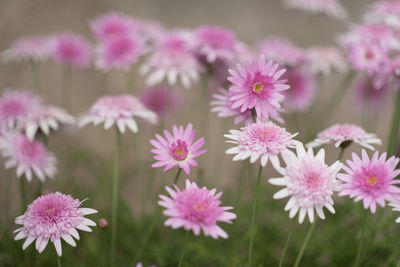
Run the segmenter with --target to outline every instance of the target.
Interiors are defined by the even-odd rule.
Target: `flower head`
[[[256,116],[264,120],[268,120],[271,117],[277,120],[281,120],[278,113],[281,109],[280,101],[281,103],[284,98],[282,91],[289,89],[289,87],[286,83],[286,80],[278,80],[285,73],[285,69],[278,69],[279,65],[270,61],[266,62],[264,55],[259,58],[247,63],[245,67],[237,63],[237,71],[229,70],[231,76],[227,78],[233,85],[228,89],[232,93],[230,97],[233,109],[240,108],[240,112],[244,112],[247,110],[255,109]]]
[[[338,189],[338,183],[336,177],[342,166],[338,160],[329,167],[325,162],[325,152],[322,148],[315,156],[311,147],[306,151],[302,146],[298,146],[297,151],[297,155],[290,151],[283,152],[282,156],[286,164],[286,168],[278,168],[277,170],[284,177],[268,179],[270,183],[276,185],[286,187],[274,194],[273,198],[278,199],[290,197],[284,209],[289,212],[289,217],[292,218],[299,212],[299,223],[303,222],[307,214],[311,224],[314,220],[314,210],[319,218],[324,219],[325,217],[323,210],[325,206],[331,213],[335,213],[332,197],[334,191]]]
[[[343,6],[340,4],[339,0],[285,0],[284,2],[287,7],[291,8],[300,9],[312,13],[323,13],[331,17],[343,20],[347,17],[347,13]]]
[[[165,115],[168,110],[172,110],[176,109],[179,105],[181,101],[181,97],[177,90],[170,88],[166,86],[157,86],[159,87],[148,88],[141,94],[139,98],[144,105],[151,110],[155,112],[160,116]]]
[[[57,170],[56,167],[57,160],[53,154],[47,150],[43,143],[39,141],[31,141],[22,133],[4,134],[0,139],[0,147],[1,155],[6,158],[5,167],[8,168],[17,167],[17,175],[20,179],[23,174],[30,183],[32,179],[33,174],[37,176],[41,182],[45,182],[45,177],[53,178]]]
[[[400,2],[396,0],[381,0],[374,3],[370,6],[369,10],[364,17],[367,22],[375,24],[380,24],[382,23],[387,25],[396,29],[400,29]]]
[[[159,205],[165,208],[164,215],[171,217],[165,221],[165,226],[170,226],[174,229],[182,227],[188,231],[192,230],[195,235],[199,235],[202,229],[206,236],[210,236],[216,239],[219,237],[226,238],[228,237],[227,233],[221,228],[217,224],[219,221],[228,223],[232,223],[232,220],[236,218],[236,214],[227,211],[233,209],[232,207],[220,207],[221,202],[220,199],[222,192],[217,194],[215,189],[209,190],[205,187],[200,188],[195,184],[197,183],[186,180],[186,189],[180,190],[176,185],[174,190],[169,187],[165,187],[170,196],[159,195],[160,198]]]
[[[50,56],[49,38],[40,36],[27,36],[21,38],[14,41],[10,48],[9,48],[2,53],[3,60],[6,62],[11,62],[28,61],[30,60],[34,62],[38,62],[42,61],[46,59]]]
[[[95,35],[98,40],[102,42],[106,41],[111,38],[119,36],[129,36],[133,31],[133,19],[131,18],[115,12],[111,12],[99,16],[89,22],[89,26]]]
[[[369,149],[374,150],[373,144],[381,145],[381,139],[377,138],[375,134],[366,133],[361,127],[355,125],[349,124],[336,124],[323,131],[318,134],[316,139],[305,146],[310,147],[315,147],[320,146],[326,144],[335,144],[336,147],[347,145],[353,142],[360,144],[360,145]]]
[[[167,171],[176,166],[183,169],[186,174],[190,174],[190,166],[197,166],[197,163],[194,159],[207,151],[199,149],[205,144],[204,136],[193,143],[195,132],[191,123],[189,123],[187,127],[183,129],[183,126],[173,126],[173,131],[172,135],[166,130],[164,130],[165,138],[156,133],[157,140],[153,139],[149,142],[155,147],[150,151],[155,154],[154,158],[157,162],[152,165],[152,167],[165,167],[163,171]]]
[[[67,33],[56,35],[52,38],[52,54],[55,61],[61,64],[65,64],[72,67],[88,67],[90,63],[91,59],[91,46],[84,38],[79,35]]]
[[[76,244],[74,238],[79,241],[79,234],[76,229],[91,232],[90,226],[96,226],[95,222],[83,216],[98,212],[90,208],[79,208],[83,202],[58,192],[41,196],[32,202],[28,207],[27,211],[22,215],[16,218],[15,223],[22,226],[13,232],[16,233],[15,240],[18,240],[26,238],[22,248],[25,250],[31,243],[36,240],[35,245],[36,249],[40,254],[45,249],[49,241],[53,243],[59,257],[62,255],[61,239],[75,248]]]
[[[306,55],[304,51],[288,40],[280,38],[270,38],[262,41],[258,44],[258,49],[259,53],[264,55],[268,59],[273,60],[283,65],[292,67],[297,65],[305,61]]]
[[[285,109],[293,111],[304,111],[309,108],[314,98],[316,89],[315,80],[313,76],[299,69],[294,69],[294,68],[287,71],[284,75],[288,82],[291,89],[284,91],[285,99]]]
[[[349,45],[348,54],[348,59],[354,69],[360,71],[365,71],[369,74],[380,73],[381,71],[388,62],[387,51],[379,45],[377,44],[361,42],[356,42]]]
[[[370,160],[367,153],[363,148],[361,158],[355,153],[352,154],[352,160],[346,160],[348,166],[343,167],[345,173],[339,174],[338,177],[343,183],[339,196],[343,196],[347,195],[357,201],[363,200],[364,209],[370,209],[371,213],[375,213],[377,203],[383,208],[385,205],[385,201],[393,201],[397,199],[400,192],[400,189],[395,185],[400,183],[396,178],[400,173],[400,169],[395,169],[400,159],[393,156],[386,160],[386,153],[382,153],[379,157],[379,151],[376,151]]]
[[[387,103],[388,97],[390,94],[391,89],[390,85],[386,82],[378,84],[376,80],[372,77],[366,76],[368,77],[364,77],[357,82],[355,86],[355,96],[360,105],[370,108],[375,108],[373,109],[378,110],[385,107]]]
[[[233,160],[244,160],[250,157],[250,162],[253,163],[260,158],[261,162],[261,166],[265,167],[269,159],[274,166],[279,166],[279,162],[278,155],[287,150],[298,146],[301,142],[291,139],[298,134],[290,134],[285,129],[274,124],[272,121],[263,123],[255,123],[249,124],[239,130],[229,130],[230,134],[225,135],[225,138],[232,139],[226,142],[235,144],[236,146],[227,150],[226,154],[236,154]]]
[[[307,57],[308,58],[307,63],[309,63],[310,71],[315,74],[330,75],[333,71],[342,72],[347,72],[347,64],[345,59],[342,54],[337,48],[333,47],[312,47],[306,51]]]
[[[104,129],[110,129],[115,123],[121,133],[124,133],[127,126],[134,133],[138,132],[138,129],[136,121],[134,117],[139,117],[153,124],[157,123],[157,115],[153,112],[147,109],[136,97],[129,95],[116,95],[114,96],[104,96],[98,99],[92,106],[87,113],[81,116],[78,123],[79,127],[82,127],[92,123],[96,125],[104,123]]]

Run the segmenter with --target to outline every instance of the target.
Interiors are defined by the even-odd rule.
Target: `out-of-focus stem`
[[[367,209],[366,214],[364,219],[364,223],[361,234],[357,251],[356,261],[355,259],[354,267],[355,267],[359,266],[361,258],[361,256],[365,239],[365,235],[368,223],[368,216],[369,212]]]
[[[316,217],[314,221],[311,225],[304,241],[300,251],[293,266],[294,267],[298,267],[302,258],[303,255],[307,246],[311,236],[314,230],[317,221]]]
[[[178,267],[182,267],[184,257],[186,249],[189,239],[190,234],[190,230],[188,230],[186,234],[186,235],[182,251],[180,257],[178,265]]]
[[[113,173],[112,204],[112,210],[111,233],[111,266],[116,266],[116,249],[117,227],[117,223],[118,203],[118,194],[119,190],[118,186],[119,182],[119,165],[120,159],[119,161],[120,145],[120,133],[117,127],[115,129],[115,136],[114,159]]]
[[[397,95],[394,109],[392,117],[391,128],[389,136],[388,141],[387,153],[390,155],[394,154],[395,151],[397,146],[398,133],[399,129],[400,117],[400,88],[397,93]]]
[[[23,213],[26,207],[26,203],[25,186],[25,178],[26,177],[22,176],[20,177],[19,178],[20,185],[20,189],[21,205],[22,211]]]
[[[279,264],[279,267],[282,267],[283,265],[283,264],[285,257],[288,246],[290,242],[292,231],[294,227],[294,222],[292,222],[288,233],[287,238],[285,242],[284,248],[283,248]]]

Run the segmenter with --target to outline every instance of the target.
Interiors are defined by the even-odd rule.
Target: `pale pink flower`
[[[81,127],[85,126],[91,123],[98,125],[104,123],[104,127],[106,130],[111,128],[115,124],[121,133],[125,132],[126,128],[130,129],[134,133],[138,132],[138,128],[135,117],[141,118],[152,124],[157,123],[157,114],[149,110],[135,97],[131,95],[116,95],[112,96],[104,96],[98,99],[92,106],[87,113],[81,116],[78,122],[78,126]]]
[[[354,69],[360,71],[365,71],[369,74],[380,73],[384,68],[388,61],[387,51],[377,44],[360,42],[358,43],[354,43],[349,46],[348,55],[348,59]]]
[[[229,70],[231,76],[227,78],[232,84],[228,91],[232,93],[229,97],[233,109],[239,108],[242,113],[248,110],[254,109],[257,117],[263,120],[268,120],[272,118],[276,120],[281,121],[279,114],[281,110],[281,103],[284,99],[283,91],[289,89],[289,86],[285,83],[288,81],[278,79],[285,73],[286,69],[278,69],[279,65],[270,60],[267,63],[263,55],[259,58],[247,63],[245,67],[237,63],[237,71]]]
[[[294,44],[288,40],[280,38],[268,38],[270,39],[265,39],[258,44],[257,49],[259,53],[264,55],[268,59],[273,60],[283,65],[292,67],[299,64],[304,62],[306,59],[306,55],[304,51],[299,47]]]
[[[16,62],[27,61],[40,62],[46,59],[50,56],[50,43],[48,37],[38,36],[27,36],[16,40],[12,43],[11,47],[4,51],[1,55],[4,62]]]
[[[396,29],[400,29],[400,2],[397,0],[382,0],[374,3],[370,6],[369,10],[364,17],[367,22],[375,24],[380,24],[382,23],[387,25]]]
[[[36,240],[35,245],[36,250],[40,253],[45,249],[49,241],[53,243],[58,256],[62,256],[62,252],[61,239],[75,248],[76,244],[74,239],[79,240],[79,234],[77,230],[92,232],[90,226],[96,226],[96,223],[83,216],[90,214],[97,213],[96,210],[89,208],[79,208],[83,202],[68,195],[57,192],[41,196],[32,202],[25,213],[15,219],[15,223],[22,226],[13,232],[16,233],[15,240],[25,239],[22,248],[25,249]]]
[[[181,96],[175,88],[171,88],[167,86],[157,86],[159,87],[146,88],[139,98],[142,103],[148,108],[153,111],[157,113],[158,116],[166,115],[167,112],[177,109],[179,107],[181,100]]]
[[[9,133],[0,137],[0,149],[2,157],[8,158],[5,164],[6,169],[16,167],[17,169],[17,174],[18,178],[22,179],[21,175],[25,175],[26,179],[30,182],[32,179],[33,174],[37,176],[41,182],[45,182],[45,177],[53,178],[57,170],[56,167],[57,161],[53,153],[49,152],[44,145],[44,144],[37,140],[31,141],[23,134],[19,133]]]
[[[133,19],[131,18],[115,12],[110,12],[105,14],[98,16],[89,22],[89,26],[99,41],[103,42],[111,38],[119,36],[130,36],[133,32]]]
[[[285,105],[285,109],[292,111],[303,111],[307,110],[310,106],[314,98],[316,89],[315,78],[311,75],[297,68],[293,68],[288,70],[284,75],[284,78],[286,78],[291,89],[284,91],[285,100],[284,101]]]
[[[289,217],[292,218],[299,212],[298,220],[301,225],[307,215],[310,222],[314,222],[314,212],[316,211],[317,216],[322,219],[326,219],[322,208],[327,208],[331,213],[335,213],[333,206],[334,203],[332,197],[333,193],[338,190],[339,184],[336,177],[342,166],[341,162],[337,161],[330,166],[325,163],[325,152],[322,148],[315,156],[311,147],[306,151],[303,146],[298,146],[297,151],[297,155],[289,150],[282,153],[282,157],[286,164],[286,168],[277,168],[277,171],[284,177],[268,179],[270,183],[276,185],[285,187],[273,195],[273,199],[278,199],[290,197],[285,207],[285,211],[289,211]]]
[[[189,88],[191,84],[199,79],[199,73],[203,72],[203,69],[200,63],[197,59],[194,53],[195,43],[194,37],[191,33],[184,31],[175,31],[165,35],[160,44],[147,60],[141,68],[141,73],[147,76],[146,82],[149,87],[162,82],[166,78],[169,85],[175,85],[179,80],[185,88]]]
[[[205,187],[200,188],[195,184],[197,183],[186,180],[186,185],[185,189],[181,190],[174,184],[175,190],[174,190],[167,186],[166,189],[170,196],[159,195],[161,200],[157,203],[166,209],[163,214],[169,217],[165,222],[165,225],[176,229],[182,227],[187,231],[192,231],[196,236],[200,234],[201,229],[206,236],[210,236],[215,239],[220,237],[224,238],[228,238],[228,234],[216,224],[220,222],[232,223],[232,220],[236,219],[236,214],[228,211],[234,208],[221,206],[220,196],[222,196],[222,192],[216,194],[216,189],[209,190]]]
[[[346,19],[347,13],[343,6],[341,4],[339,0],[285,0],[284,3],[287,7],[291,8],[300,9],[307,12],[314,13],[323,13],[331,17],[342,20]]]
[[[229,139],[227,142],[235,145],[235,147],[231,148],[226,151],[226,154],[236,154],[233,159],[235,161],[240,160],[244,160],[250,157],[250,163],[255,163],[259,158],[261,162],[261,166],[265,167],[269,159],[274,166],[279,166],[279,161],[278,156],[283,152],[296,147],[301,144],[300,142],[292,139],[298,134],[291,134],[284,128],[277,126],[273,122],[269,121],[264,123],[255,123],[249,124],[239,130],[230,130],[229,134],[223,135]]]
[[[91,61],[91,57],[92,47],[84,38],[79,35],[70,33],[62,33],[64,34],[59,34],[52,37],[51,45],[52,47],[52,55],[55,61],[61,64],[65,64],[71,67],[80,67],[78,68],[88,67]]]
[[[204,137],[203,137],[194,142],[195,132],[191,123],[189,123],[187,127],[180,126],[178,127],[174,125],[172,135],[166,130],[164,130],[165,138],[158,134],[156,134],[156,140],[151,138],[150,143],[155,147],[150,151],[156,156],[152,157],[158,162],[152,164],[153,168],[165,166],[164,171],[165,172],[176,166],[184,170],[186,174],[190,174],[190,166],[197,166],[197,163],[194,159],[208,151],[200,148],[204,145],[205,141]]]
[[[134,33],[138,36],[144,41],[146,49],[148,50],[156,48],[160,43],[165,34],[165,30],[163,26],[163,25],[158,22],[150,20],[147,20],[135,18],[134,21]]]
[[[317,74],[330,75],[333,71],[343,73],[347,71],[347,64],[345,59],[342,54],[337,48],[333,47],[312,47],[306,51],[307,57],[307,63],[309,64],[309,68],[312,73]]]
[[[400,173],[400,169],[395,169],[400,159],[393,156],[386,160],[386,153],[382,153],[379,157],[379,151],[376,151],[370,160],[369,156],[363,148],[361,158],[353,152],[352,156],[352,160],[346,160],[348,166],[344,166],[343,169],[347,173],[339,174],[337,178],[343,181],[342,187],[339,196],[343,196],[347,195],[351,198],[354,198],[355,202],[363,200],[364,209],[370,209],[371,213],[375,213],[377,204],[384,208],[386,201],[393,201],[399,199],[400,188],[396,186],[400,181],[395,179]]]
[[[378,84],[374,78],[375,77],[370,77],[366,76],[359,80],[355,85],[355,97],[359,104],[367,108],[372,108],[377,111],[380,109],[385,107],[388,102],[391,91],[392,91],[390,85],[386,82],[382,83],[383,81]]]
[[[357,143],[362,146],[369,149],[374,150],[373,144],[381,145],[381,139],[377,138],[375,134],[367,133],[360,127],[352,124],[336,124],[332,126],[319,133],[318,134],[316,139],[305,146],[310,147],[316,147],[327,144],[334,144],[337,148],[344,145],[346,146],[353,142]]]

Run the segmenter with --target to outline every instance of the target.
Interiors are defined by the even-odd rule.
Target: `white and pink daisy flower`
[[[267,58],[275,61],[283,65],[291,67],[298,65],[306,60],[306,55],[304,51],[293,43],[288,40],[280,38],[271,38],[263,40],[259,43],[257,47],[257,51],[262,54]]]
[[[284,99],[283,91],[289,89],[289,86],[286,84],[287,80],[279,79],[287,69],[278,69],[280,65],[270,60],[267,63],[263,55],[259,58],[247,63],[245,67],[237,63],[237,71],[229,70],[231,76],[227,78],[232,84],[228,91],[232,94],[228,97],[232,103],[232,109],[240,108],[240,113],[253,108],[257,117],[263,120],[268,120],[272,118],[276,120],[281,121],[279,114],[281,110],[281,103]]]
[[[385,24],[396,29],[400,29],[400,2],[397,0],[382,0],[374,3],[370,6],[369,10],[364,17],[367,22],[375,24]]]
[[[316,89],[316,84],[314,76],[303,71],[297,68],[293,68],[288,70],[284,75],[284,78],[286,78],[290,87],[290,89],[283,92],[285,97],[284,101],[285,105],[285,109],[291,111],[303,111],[307,110],[310,106],[314,98]]]
[[[284,177],[268,179],[270,183],[276,185],[286,187],[273,195],[273,199],[278,199],[290,197],[285,207],[285,211],[289,211],[289,217],[292,218],[299,212],[298,220],[301,225],[307,215],[310,222],[314,222],[315,212],[320,219],[325,219],[323,208],[327,208],[331,213],[335,213],[333,206],[334,203],[332,197],[333,193],[338,190],[339,184],[337,180],[337,176],[342,166],[341,162],[337,161],[330,166],[325,163],[325,152],[322,148],[315,156],[311,147],[306,151],[303,146],[297,146],[297,155],[289,150],[282,153],[282,157],[286,164],[286,168],[277,168],[277,171]]]
[[[347,146],[353,142],[358,144],[364,147],[373,150],[375,148],[371,145],[382,145],[381,139],[377,138],[375,134],[367,133],[361,127],[351,124],[336,124],[332,126],[319,133],[318,134],[316,139],[305,146],[310,147],[316,147],[327,144],[333,144],[337,147],[343,146]]]
[[[27,36],[16,40],[12,43],[11,47],[4,51],[1,55],[4,62],[15,62],[28,61],[39,62],[43,61],[48,58],[49,58],[50,54],[50,43],[48,37],[38,36]]]
[[[46,177],[53,178],[57,170],[56,167],[57,161],[53,153],[49,152],[44,145],[44,144],[37,140],[31,141],[23,134],[19,133],[9,134],[11,133],[0,136],[0,149],[2,157],[7,158],[5,165],[6,169],[16,167],[17,169],[17,175],[21,180],[24,174],[29,183],[32,179],[33,175],[36,175],[41,182],[44,182]]]
[[[245,160],[250,157],[250,163],[253,163],[259,159],[260,159],[262,167],[265,167],[269,159],[274,167],[279,166],[279,160],[278,156],[283,152],[300,145],[300,142],[292,139],[298,134],[291,134],[283,128],[276,125],[273,122],[269,121],[264,123],[255,123],[249,124],[239,130],[230,130],[229,134],[223,135],[229,139],[228,143],[232,143],[236,146],[226,151],[226,154],[236,154],[233,159],[234,161],[241,160]]]
[[[236,219],[236,214],[228,211],[233,209],[233,207],[226,207],[220,206],[221,204],[220,197],[222,196],[222,192],[216,194],[216,189],[209,190],[205,187],[200,188],[195,184],[197,183],[186,180],[186,185],[185,189],[181,190],[174,184],[175,190],[174,190],[167,186],[166,189],[170,196],[159,195],[161,200],[157,203],[161,206],[165,208],[164,215],[170,217],[165,221],[165,225],[175,229],[183,227],[187,231],[192,231],[197,237],[202,230],[205,236],[210,236],[215,239],[220,237],[224,238],[228,238],[228,234],[216,224],[219,222],[232,223],[232,220]]]
[[[208,151],[200,148],[205,144],[204,136],[193,143],[195,135],[195,130],[190,122],[185,129],[182,125],[178,127],[174,125],[172,135],[166,130],[164,130],[165,138],[158,134],[156,134],[156,139],[151,139],[150,142],[154,147],[151,151],[156,156],[152,157],[158,162],[151,164],[153,168],[165,166],[164,171],[165,172],[176,166],[184,170],[186,174],[190,174],[190,166],[197,166],[197,163],[194,159]]]
[[[83,216],[98,212],[90,208],[79,208],[83,202],[61,193],[57,192],[41,196],[32,202],[25,213],[15,219],[15,223],[22,226],[13,232],[16,233],[15,240],[20,240],[26,238],[22,247],[24,250],[36,240],[35,247],[38,252],[42,253],[47,246],[49,241],[53,243],[58,256],[62,256],[62,252],[61,239],[75,248],[76,244],[74,239],[79,240],[79,234],[77,229],[88,232],[92,231],[89,226],[96,226],[96,223],[89,219]]]
[[[81,116],[78,122],[78,126],[81,127],[85,126],[91,123],[98,125],[104,123],[104,127],[106,130],[111,128],[115,124],[121,133],[125,132],[126,128],[130,129],[134,133],[138,132],[138,128],[135,117],[141,118],[152,124],[157,124],[157,114],[147,108],[135,97],[131,95],[115,95],[113,96],[104,96],[98,99],[92,106],[87,113]]]
[[[323,13],[329,16],[337,19],[344,20],[347,16],[347,12],[341,4],[339,0],[285,0],[284,3],[288,8],[293,8],[302,10],[307,12],[314,13]]]
[[[102,42],[106,41],[111,38],[119,36],[130,36],[133,32],[133,19],[124,15],[114,12],[110,12],[105,14],[98,16],[89,22],[90,28],[95,35],[98,40]]]
[[[91,58],[92,48],[90,44],[81,36],[76,34],[68,33],[62,33],[64,34],[59,34],[52,37],[51,45],[52,47],[52,55],[55,61],[61,64],[67,65],[71,67],[75,67],[82,68],[90,66]]]
[[[348,69],[347,64],[345,59],[341,52],[335,47],[312,47],[306,51],[307,57],[307,62],[309,66],[311,73],[316,74],[330,75],[333,72],[345,73]]]
[[[400,181],[395,179],[400,173],[400,169],[395,169],[400,159],[393,156],[386,160],[387,154],[383,152],[379,157],[379,151],[375,152],[371,159],[369,157],[366,151],[363,149],[361,158],[355,153],[352,154],[352,160],[346,160],[348,166],[344,166],[343,168],[346,173],[339,174],[338,177],[343,182],[339,196],[344,196],[348,195],[350,198],[354,198],[355,202],[362,200],[364,209],[370,209],[371,213],[375,213],[377,204],[384,208],[386,201],[394,201],[399,199],[400,188],[395,185],[400,183]]]

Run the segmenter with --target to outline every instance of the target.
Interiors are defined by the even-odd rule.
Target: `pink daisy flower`
[[[312,47],[306,51],[309,67],[311,73],[316,74],[330,75],[334,71],[338,72],[343,73],[347,71],[347,64],[345,59],[342,54],[337,48],[333,47]]]
[[[119,36],[129,36],[133,31],[133,19],[131,18],[115,12],[110,12],[105,14],[98,16],[89,22],[89,26],[95,35],[98,40],[102,42],[106,41],[111,38]]]
[[[169,85],[175,85],[179,80],[185,88],[189,88],[191,84],[199,79],[199,73],[203,71],[202,67],[195,56],[194,52],[195,44],[193,35],[185,31],[176,31],[165,35],[159,46],[141,68],[141,73],[144,75],[148,75],[146,82],[149,87],[162,82],[166,78]]]
[[[230,130],[229,134],[223,135],[229,139],[228,143],[232,143],[236,146],[226,151],[226,154],[236,154],[233,159],[235,161],[240,160],[244,160],[250,157],[250,163],[255,163],[259,158],[261,162],[261,166],[265,167],[269,159],[274,166],[279,166],[279,162],[278,155],[290,148],[294,148],[301,144],[300,142],[292,139],[297,134],[291,134],[283,128],[276,125],[273,122],[269,121],[264,123],[255,123],[249,124],[239,130]]]
[[[92,232],[90,226],[96,226],[96,223],[89,219],[83,216],[98,212],[90,208],[79,208],[83,202],[70,196],[57,192],[41,196],[32,202],[25,213],[15,219],[15,223],[22,226],[13,232],[16,233],[15,240],[20,240],[26,238],[22,247],[24,250],[36,240],[35,245],[36,250],[40,253],[45,249],[49,241],[53,243],[58,256],[62,256],[61,238],[70,245],[75,247],[76,243],[74,239],[79,240],[79,234],[77,230]]]
[[[293,8],[302,10],[307,12],[314,13],[323,13],[329,16],[337,19],[344,20],[347,16],[347,12],[338,0],[285,0],[284,3],[288,8]]]
[[[166,130],[164,130],[165,138],[156,133],[156,140],[151,138],[150,143],[155,147],[150,151],[156,156],[152,157],[158,162],[151,164],[153,168],[165,166],[164,171],[165,172],[176,166],[184,170],[186,174],[190,174],[190,166],[197,166],[197,163],[194,159],[208,151],[199,149],[205,144],[204,136],[193,143],[195,132],[191,123],[189,123],[187,127],[180,126],[178,127],[174,125],[172,135]]]
[[[352,156],[352,160],[346,160],[348,166],[344,166],[343,168],[346,173],[339,174],[337,178],[344,182],[338,196],[344,196],[348,195],[350,198],[354,198],[355,202],[363,200],[364,209],[370,209],[371,213],[375,213],[377,204],[384,208],[386,201],[393,201],[399,198],[400,189],[395,185],[400,183],[396,178],[400,173],[400,169],[395,169],[400,159],[393,156],[386,160],[386,153],[382,153],[379,157],[379,151],[375,152],[371,159],[368,156],[367,152],[363,149],[361,158],[353,152]]]
[[[313,76],[305,72],[298,69],[290,69],[284,74],[291,89],[284,91],[285,99],[285,109],[292,111],[303,111],[307,110],[310,106],[314,98],[316,89],[315,80]]]
[[[222,192],[216,194],[216,189],[209,190],[205,187],[200,188],[195,184],[197,183],[186,180],[186,185],[185,189],[181,190],[174,184],[175,190],[174,190],[167,186],[166,189],[170,196],[159,195],[161,200],[157,203],[161,206],[165,208],[164,215],[171,217],[165,221],[165,225],[175,229],[183,227],[187,231],[192,231],[197,237],[202,230],[205,236],[210,236],[215,239],[219,237],[228,238],[228,234],[216,224],[220,222],[232,223],[232,220],[236,219],[236,214],[228,211],[233,209],[233,207],[222,207],[220,199]]]
[[[5,164],[6,169],[16,167],[17,169],[17,175],[19,179],[24,174],[29,183],[32,179],[33,174],[37,176],[41,182],[45,182],[45,177],[53,178],[57,170],[56,167],[57,161],[53,153],[49,152],[41,142],[37,141],[30,141],[24,134],[17,133],[13,134],[7,134],[0,137],[0,149],[2,157],[8,158]]]
[[[129,95],[117,95],[113,96],[104,96],[98,99],[92,106],[87,113],[81,116],[78,122],[78,126],[81,127],[85,126],[91,123],[98,125],[104,122],[104,129],[110,129],[115,123],[121,133],[124,133],[126,128],[130,129],[134,133],[138,132],[138,128],[135,117],[141,118],[152,124],[157,123],[157,116],[154,112],[147,109],[136,97]]]
[[[207,63],[212,63],[219,59],[223,61],[230,62],[235,58],[235,54],[237,51],[237,41],[234,33],[227,29],[218,26],[204,25],[195,30],[195,36],[198,44],[198,48],[200,55],[205,56]]]
[[[139,98],[142,103],[148,108],[153,111],[157,113],[158,116],[166,115],[166,112],[175,109],[179,107],[181,100],[181,96],[178,91],[172,88],[165,86],[157,86],[159,87],[148,88],[141,94]]]
[[[106,40],[100,44],[97,50],[97,56],[95,64],[97,68],[106,72],[116,68],[117,69],[121,69],[128,72],[130,68],[138,59],[144,52],[144,48],[142,42],[139,38],[132,35],[123,35],[121,36],[117,36]]]
[[[349,124],[336,124],[328,128],[318,134],[316,139],[305,146],[310,147],[316,147],[327,144],[335,144],[335,147],[346,146],[353,142],[357,143],[362,146],[369,149],[374,150],[373,144],[380,145],[382,144],[381,139],[377,138],[375,134],[367,133],[360,127],[355,125]]]
[[[59,34],[52,37],[52,55],[55,61],[61,64],[65,64],[72,67],[78,67],[80,68],[89,66],[91,59],[91,53],[92,47],[84,38],[79,35],[68,33],[62,33],[64,34]]]
[[[283,65],[290,66],[292,67],[303,62],[306,58],[306,54],[302,49],[298,47],[288,40],[280,38],[270,38],[264,40],[259,43],[257,47],[257,51],[262,54],[267,58],[275,61]]]
[[[21,38],[14,41],[10,48],[9,48],[2,53],[2,55],[4,62],[12,62],[29,61],[38,62],[42,61],[46,59],[50,56],[49,38],[40,36],[27,36]]]
[[[375,24],[385,24],[396,29],[400,29],[400,2],[397,0],[382,0],[374,3],[370,6],[369,10],[364,17],[367,22]]]
[[[289,217],[292,218],[299,212],[298,220],[301,225],[307,214],[311,224],[314,220],[314,212],[316,211],[317,216],[322,219],[326,219],[322,208],[327,208],[331,213],[335,213],[333,206],[334,203],[332,198],[333,192],[338,190],[339,183],[336,178],[343,164],[337,161],[329,167],[325,162],[325,152],[322,148],[315,156],[311,147],[306,151],[303,146],[297,146],[297,155],[289,150],[282,153],[282,157],[286,164],[286,168],[278,168],[277,171],[284,177],[268,179],[270,183],[276,185],[286,187],[273,195],[273,199],[280,199],[290,197],[285,207],[285,211],[289,211]]]
[[[230,97],[233,109],[240,108],[241,113],[254,108],[258,118],[269,121],[270,117],[277,120],[281,120],[278,113],[281,109],[280,101],[281,103],[284,98],[282,91],[289,89],[289,87],[286,83],[286,80],[280,80],[279,78],[285,73],[285,69],[278,69],[279,65],[270,61],[266,62],[264,56],[260,56],[260,58],[247,63],[245,67],[237,63],[237,71],[229,70],[231,76],[227,78],[233,85],[228,89],[232,94]]]
[[[349,46],[348,55],[348,59],[354,69],[360,71],[365,71],[369,74],[380,73],[384,66],[388,62],[387,51],[379,45],[371,43],[357,42],[359,43],[354,43]]]

